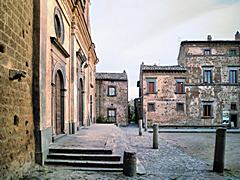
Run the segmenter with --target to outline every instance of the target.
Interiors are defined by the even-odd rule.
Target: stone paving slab
[[[110,142],[114,142],[114,139],[117,138],[118,134],[118,132],[117,134],[119,128],[112,124],[93,124],[93,125],[87,128],[83,128],[79,130],[76,134],[70,135],[65,136],[58,140],[54,143],[50,145],[50,148],[73,148],[71,147],[78,148],[86,149],[88,148],[92,149],[97,148],[107,149],[111,149],[114,147],[112,147],[114,143],[111,144]]]

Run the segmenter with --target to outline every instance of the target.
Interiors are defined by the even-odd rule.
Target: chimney
[[[235,39],[236,41],[240,41],[240,34],[238,30],[235,35]]]
[[[207,38],[208,41],[211,41],[212,40],[212,36],[210,35],[208,35]]]

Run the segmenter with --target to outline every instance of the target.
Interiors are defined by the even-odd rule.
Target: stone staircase
[[[49,153],[45,162],[45,165],[63,166],[67,168],[68,169],[73,169],[91,171],[102,171],[117,172],[121,172],[123,169],[123,164],[120,155],[114,155],[111,149],[102,149],[98,148],[94,149],[85,148],[87,149],[79,148],[66,148],[60,147],[62,148],[51,148],[49,149]]]

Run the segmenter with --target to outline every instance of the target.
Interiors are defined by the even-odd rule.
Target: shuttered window
[[[212,105],[203,105],[203,116],[206,117],[211,117],[212,109]]]
[[[237,79],[238,74],[237,70],[230,70],[229,73],[229,83],[232,84],[236,84],[238,80]]]

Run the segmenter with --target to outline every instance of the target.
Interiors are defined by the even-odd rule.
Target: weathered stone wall
[[[1,0],[0,3],[0,95],[0,155],[1,153],[0,162],[0,173],[1,179],[13,178],[15,179],[20,176],[32,166],[34,162],[34,147],[33,120],[32,97],[32,34],[33,30],[32,26],[33,18],[33,0],[16,0],[12,1],[8,0]],[[18,71],[18,70],[26,72],[25,76],[20,79],[9,80],[11,70]],[[20,75],[16,75],[15,78],[20,77]]]
[[[187,98],[187,115],[189,116],[188,123],[205,125],[218,124],[222,123],[222,111],[230,111],[230,114],[237,114],[238,118],[238,125],[240,120],[239,108],[240,104],[240,63],[239,52],[240,42],[232,42],[232,43],[228,42],[228,43],[221,42],[221,43],[216,42],[202,43],[191,43],[185,44],[181,46],[178,60],[180,65],[184,66],[188,69],[187,74],[186,84]],[[204,118],[202,114],[203,112],[203,101],[212,101],[213,109],[213,117],[209,118]],[[213,82],[210,84],[203,84],[203,71],[204,67],[211,67],[213,72]],[[238,70],[238,84],[229,84],[229,66],[235,66]],[[230,107],[231,103],[237,103],[237,110],[231,110]],[[211,55],[204,55],[203,53],[204,49],[211,49]],[[229,54],[230,49],[235,49],[237,54],[233,56]]]
[[[128,81],[114,81],[100,80],[96,80],[96,109],[97,119],[101,118],[106,119],[107,119],[107,109],[110,108],[115,108],[116,110],[116,120],[118,124],[124,126],[128,124]],[[116,96],[108,96],[108,86],[115,86],[116,88]]]
[[[186,111],[185,105],[186,107],[186,94],[177,94],[176,91],[176,78],[185,78],[185,74],[184,73],[180,73],[170,72],[172,73],[164,72],[143,72],[143,81],[142,79],[143,87],[143,112],[147,114],[147,118],[149,126],[153,123],[158,123],[162,125],[165,124],[181,124],[185,123],[186,119]],[[156,78],[156,93],[152,94],[147,94],[147,78]],[[176,103],[184,103],[184,112],[178,111],[176,109]],[[151,111],[149,112],[147,107],[149,103],[155,103],[155,111]]]

